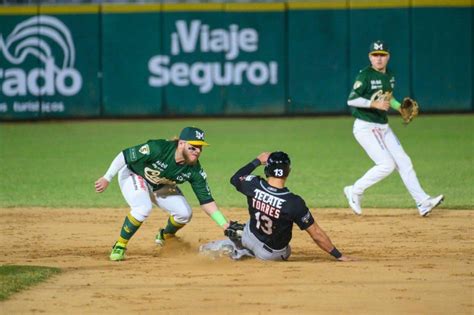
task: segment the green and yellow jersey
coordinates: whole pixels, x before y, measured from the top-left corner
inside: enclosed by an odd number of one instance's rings
[[[352,100],[361,97],[370,100],[373,94],[380,90],[384,92],[392,92],[395,85],[395,79],[393,74],[387,69],[385,73],[378,72],[370,66],[368,66],[360,71],[356,78],[353,88],[349,96],[348,100]],[[385,124],[388,122],[387,113],[386,111],[370,108],[363,108],[350,106],[352,114],[355,117],[365,121]]]
[[[163,140],[150,140],[146,143],[131,147],[122,151],[127,165],[133,172],[141,176],[152,186],[153,190],[157,190],[164,185],[174,185],[189,182],[201,205],[213,201],[212,196],[206,178],[207,176],[198,161],[195,165],[177,164],[175,160],[175,154],[177,146],[177,141]]]

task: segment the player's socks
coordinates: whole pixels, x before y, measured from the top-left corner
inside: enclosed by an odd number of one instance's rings
[[[170,216],[167,222],[167,224],[165,228],[163,230],[163,235],[165,239],[169,237],[171,237],[175,235],[178,230],[185,226],[185,224],[177,223],[172,216]]]
[[[118,242],[121,246],[126,247],[128,242],[135,233],[139,228],[141,225],[143,223],[137,220],[129,213],[126,217],[123,224],[120,234],[120,237],[118,238]]]

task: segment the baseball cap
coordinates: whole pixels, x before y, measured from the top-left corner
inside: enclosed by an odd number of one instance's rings
[[[198,128],[194,127],[185,127],[181,132],[179,138],[181,140],[187,141],[189,144],[199,146],[204,146],[209,145],[208,143],[204,141],[204,135],[205,137],[204,131]]]
[[[369,54],[386,54],[388,55],[390,53],[388,45],[384,42],[380,40],[374,41],[376,42],[371,43],[369,50]]]

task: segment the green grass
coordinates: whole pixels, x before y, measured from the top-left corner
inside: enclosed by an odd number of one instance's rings
[[[11,295],[28,287],[44,281],[53,275],[59,273],[60,269],[56,268],[32,266],[3,265],[2,265],[0,268],[0,301],[7,299]]]
[[[245,206],[245,201],[229,183],[230,176],[241,166],[263,151],[283,150],[290,154],[293,164],[292,173],[287,183],[288,187],[305,198],[310,207],[347,207],[342,191],[344,186],[353,182],[369,169],[372,163],[352,136],[353,119],[349,117],[323,117],[316,118],[217,119],[96,121],[76,121],[21,123],[1,123],[0,131],[0,207],[40,206],[57,207],[127,207],[118,187],[116,179],[104,194],[94,193],[94,181],[104,174],[113,158],[124,148],[144,142],[152,138],[169,138],[178,134],[184,126],[193,125],[204,129],[211,146],[202,153],[201,162],[207,172],[210,186],[217,203],[223,208],[233,206]],[[391,126],[412,159],[421,184],[429,194],[446,194],[445,208],[474,209],[473,177],[474,173],[474,115],[423,115],[407,128],[403,126],[399,117],[391,117]],[[413,202],[395,171],[391,176],[368,190],[364,198],[364,207],[414,207]],[[184,192],[192,206],[199,205],[188,184],[183,184]]]

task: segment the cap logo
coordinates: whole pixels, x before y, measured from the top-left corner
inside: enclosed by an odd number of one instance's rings
[[[203,140],[204,138],[204,132],[202,132],[202,133],[196,130],[195,132],[196,134],[196,139],[198,139]]]
[[[381,42],[380,44],[374,43],[374,49],[377,50],[383,50],[383,45]]]

